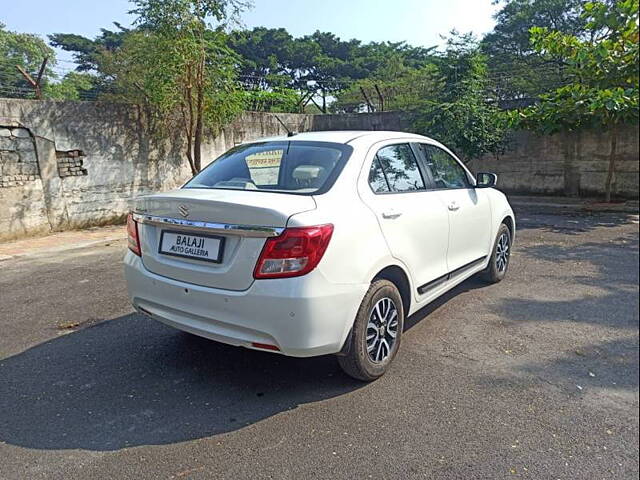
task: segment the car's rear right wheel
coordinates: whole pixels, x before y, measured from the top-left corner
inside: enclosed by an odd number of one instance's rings
[[[364,381],[372,381],[383,375],[388,369],[399,348],[404,324],[404,312],[401,296],[396,286],[388,280],[380,279],[372,283],[363,300],[359,309],[351,332],[343,351],[338,357],[339,364],[346,373],[354,378]]]

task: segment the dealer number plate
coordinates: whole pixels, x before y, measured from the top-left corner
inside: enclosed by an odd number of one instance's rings
[[[181,232],[168,231],[164,230],[161,234],[159,253],[174,256],[218,263],[222,262],[222,257],[224,246],[224,237],[204,235],[198,235]]]

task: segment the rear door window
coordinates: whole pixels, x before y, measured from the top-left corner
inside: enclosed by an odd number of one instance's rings
[[[409,144],[397,144],[381,148],[377,153],[372,164],[369,177],[369,182],[373,191],[377,193],[394,192],[398,193],[416,191],[425,189],[425,185],[415,156]]]
[[[384,173],[379,161],[378,161],[377,157],[374,157],[371,167],[369,175],[369,183],[374,193],[385,193],[390,191],[387,180]]]

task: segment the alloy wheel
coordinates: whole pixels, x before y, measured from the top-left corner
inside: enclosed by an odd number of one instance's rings
[[[386,297],[379,300],[372,309],[367,326],[366,333],[367,352],[371,360],[376,363],[381,363],[390,355],[398,333],[398,311],[396,306],[392,299]]]
[[[496,250],[496,265],[498,272],[503,273],[506,269],[508,264],[510,251],[510,241],[508,233],[504,232],[499,238],[497,243]]]

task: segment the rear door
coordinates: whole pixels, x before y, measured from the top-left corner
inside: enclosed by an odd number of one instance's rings
[[[449,219],[449,237],[447,259],[449,269],[452,274],[461,273],[484,261],[490,250],[491,238],[491,210],[490,203],[483,191],[473,188],[472,182],[466,170],[451,153],[433,144],[421,143],[417,145],[426,167],[427,173],[432,178],[434,193],[438,195],[448,211]]]
[[[437,192],[428,191],[425,177],[418,163],[414,149],[409,143],[395,143],[374,148],[365,164],[368,178],[366,184],[360,183],[360,194],[364,201],[376,214],[380,226],[391,253],[408,268],[417,289],[421,292],[427,286],[437,281],[448,272],[446,258],[448,243],[448,216],[446,208]]]

